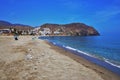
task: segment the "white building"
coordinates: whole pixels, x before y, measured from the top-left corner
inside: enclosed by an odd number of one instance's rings
[[[11,32],[10,29],[0,29],[0,34],[5,33],[10,33]]]
[[[57,35],[61,33],[58,31],[54,31],[54,35],[55,34]]]
[[[50,35],[51,34],[51,30],[48,28],[43,28],[43,30],[41,31],[39,31],[41,35],[45,36],[46,35]]]

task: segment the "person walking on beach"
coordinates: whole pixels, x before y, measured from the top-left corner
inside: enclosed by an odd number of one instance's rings
[[[18,34],[16,32],[14,35],[14,39],[17,40],[18,40]]]
[[[15,28],[13,32],[14,34],[14,39],[17,40],[18,40],[18,33],[16,29]]]
[[[18,40],[18,35],[14,35],[14,39],[17,40]]]

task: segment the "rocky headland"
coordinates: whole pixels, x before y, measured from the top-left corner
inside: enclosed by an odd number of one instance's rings
[[[57,35],[72,36],[95,36],[100,35],[98,31],[94,28],[85,24],[81,23],[72,23],[70,24],[66,24],[62,25],[58,24],[44,24],[41,26],[40,27],[40,31],[45,31],[45,29],[47,29],[46,32],[49,32],[45,34],[52,35]]]

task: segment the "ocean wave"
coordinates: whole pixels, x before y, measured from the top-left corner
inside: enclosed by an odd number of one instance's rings
[[[76,51],[78,50],[69,46],[63,46],[66,48],[72,50]]]
[[[104,58],[104,61],[109,64],[116,67],[120,68],[120,65],[117,65],[111,62],[107,59]]]
[[[56,43],[54,41],[52,44],[56,45]]]
[[[73,48],[69,46],[66,46],[65,48],[75,51],[79,53],[81,53],[91,57],[96,57],[94,56],[89,54],[80,50]]]
[[[70,50],[72,50],[85,55],[95,58],[99,59],[99,57],[91,55],[87,53],[77,49],[73,48],[69,46],[63,46],[66,48]],[[104,56],[102,60],[111,65],[116,67],[120,68],[120,65],[115,64],[111,62],[107,59],[105,59]],[[101,61],[101,58],[100,59]]]

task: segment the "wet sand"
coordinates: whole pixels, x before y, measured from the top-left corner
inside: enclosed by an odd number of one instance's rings
[[[120,77],[117,75],[107,70],[88,61],[69,52],[64,50],[45,41],[34,38],[31,36],[20,36],[18,41],[13,40],[13,36],[0,36],[0,80],[120,80]]]

